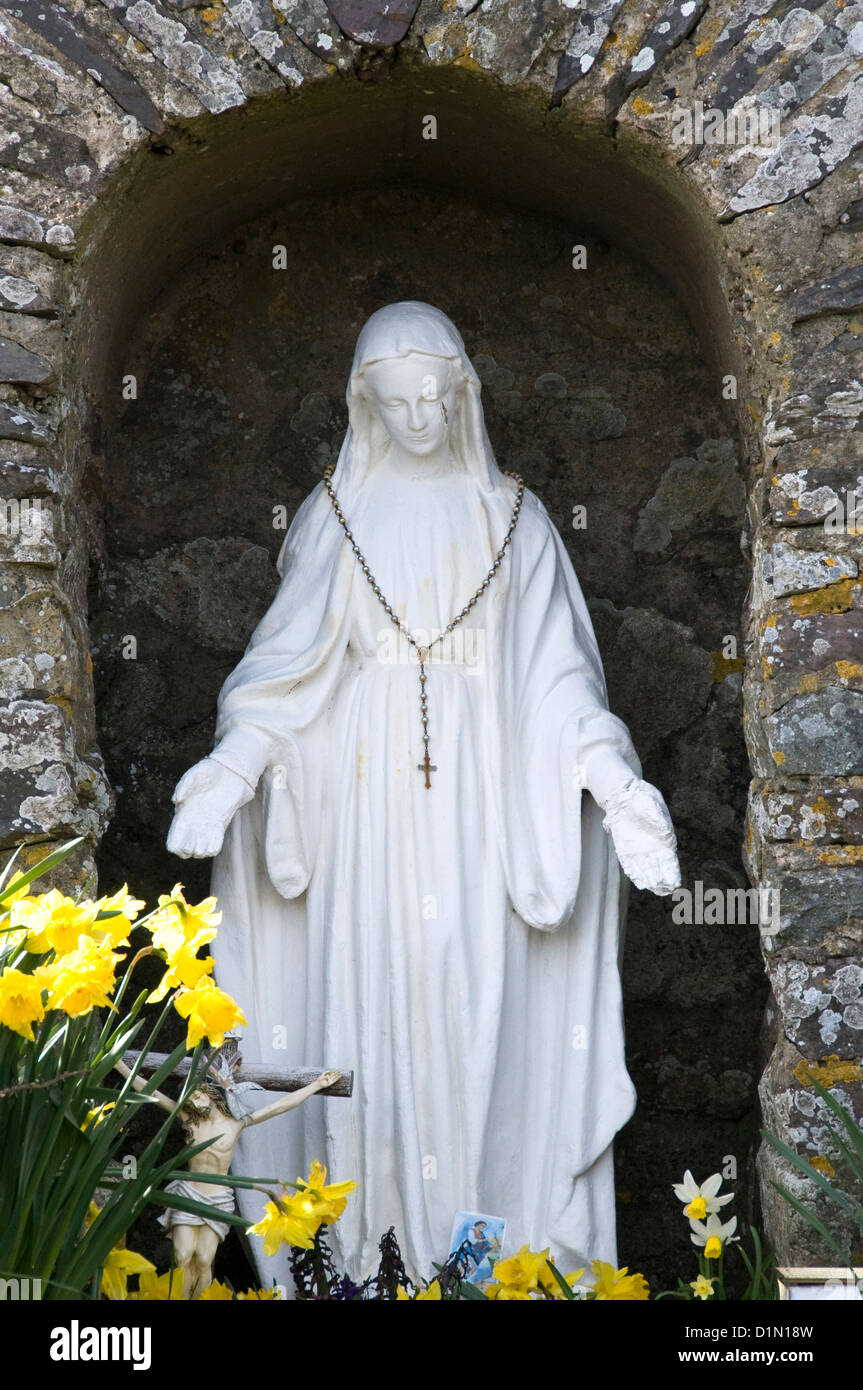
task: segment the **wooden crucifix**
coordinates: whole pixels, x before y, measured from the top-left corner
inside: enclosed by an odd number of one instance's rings
[[[192,1143],[211,1140],[209,1146],[194,1158],[189,1178],[172,1181],[165,1190],[211,1206],[213,1218],[169,1208],[159,1220],[170,1233],[177,1267],[182,1271],[184,1300],[196,1300],[211,1281],[212,1266],[218,1245],[227,1233],[228,1224],[218,1219],[218,1212],[234,1211],[234,1189],[207,1182],[194,1183],[194,1173],[225,1175],[229,1170],[239,1136],[244,1130],[297,1107],[314,1094],[349,1097],[352,1093],[353,1073],[334,1070],[312,1071],[296,1068],[278,1072],[260,1065],[243,1067],[236,1039],[229,1039],[211,1058],[208,1072],[178,1111],[176,1102],[156,1089],[151,1096],[160,1107],[177,1115]],[[245,1097],[253,1090],[283,1091],[282,1098],[257,1110],[249,1108]],[[141,1053],[129,1051],[115,1065],[117,1071],[128,1079]],[[167,1060],[167,1054],[151,1053],[144,1059],[144,1069],[154,1071]],[[183,1057],[175,1069],[175,1074],[189,1073],[192,1059]],[[146,1083],[134,1075],[132,1086],[140,1092]]]

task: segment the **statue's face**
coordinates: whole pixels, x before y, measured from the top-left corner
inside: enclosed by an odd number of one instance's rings
[[[446,359],[413,353],[402,357],[387,359],[371,364],[364,373],[367,392],[379,411],[380,417],[392,440],[410,453],[420,457],[437,452],[447,441],[455,414],[456,396],[450,365]]]
[[[204,1116],[211,1107],[212,1103],[210,1096],[204,1091],[200,1089],[196,1089],[190,1095],[186,1104],[186,1108],[198,1117]]]

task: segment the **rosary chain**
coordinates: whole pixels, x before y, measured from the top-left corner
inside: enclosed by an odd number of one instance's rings
[[[427,789],[431,785],[429,774],[431,769],[429,748],[427,682],[425,663],[432,646],[451,632],[471,611],[490,584],[499,569],[516,528],[523,499],[524,481],[519,475],[510,472],[506,474],[517,482],[517,493],[509,526],[503,541],[485,578],[463,608],[442,631],[425,646],[419,644],[388,601],[372,573],[365,557],[348,526],[331,481],[335,465],[330,465],[324,472],[323,479],[336,516],[372,590],[393,623],[417,651],[419,659],[420,709],[423,732],[424,762],[421,766],[425,768]]]

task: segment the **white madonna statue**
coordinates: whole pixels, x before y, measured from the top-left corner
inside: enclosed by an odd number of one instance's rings
[[[355,1070],[353,1099],[327,1098],[241,1135],[234,1167],[252,1176],[296,1180],[319,1157],[334,1182],[354,1178],[361,1186],[330,1236],[351,1277],[359,1281],[377,1268],[379,1237],[394,1225],[410,1276],[432,1278],[434,1262],[444,1262],[456,1211],[487,1213],[507,1219],[505,1252],[548,1247],[566,1269],[616,1256],[612,1141],[634,1109],[635,1093],[625,1065],[619,959],[623,872],[638,886],[666,895],[680,883],[673,828],[660,792],[645,782],[625,724],[609,712],[600,657],[585,602],[560,537],[540,500],[497,466],[484,425],[478,376],[451,321],[432,306],[411,300],[377,310],[360,332],[347,391],[349,425],[335,469],[301,504],[281,549],[279,590],[219,697],[215,751],[180,779],[168,848],[183,857],[215,857],[212,886],[225,915],[215,950],[218,982],[241,1002],[250,1023],[242,1044],[245,1061]],[[289,1283],[284,1253],[261,1261],[261,1277]],[[238,1200],[251,1221],[260,1217],[265,1197],[244,1191]]]

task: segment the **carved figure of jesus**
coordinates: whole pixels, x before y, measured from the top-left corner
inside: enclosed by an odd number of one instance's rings
[[[159,1220],[170,1234],[177,1268],[183,1281],[183,1299],[196,1301],[212,1279],[212,1267],[219,1243],[227,1233],[228,1223],[219,1220],[219,1211],[234,1211],[235,1196],[233,1187],[195,1181],[195,1173],[226,1175],[230,1171],[239,1138],[248,1129],[294,1110],[311,1096],[332,1085],[339,1079],[341,1073],[331,1070],[322,1073],[311,1083],[263,1107],[238,1115],[231,1114],[224,1086],[207,1079],[191,1093],[179,1111],[171,1098],[159,1090],[151,1092],[153,1099],[165,1112],[178,1114],[190,1145],[210,1140],[208,1147],[193,1157],[189,1179],[175,1179],[164,1189],[204,1203],[212,1208],[212,1217],[208,1219],[176,1208],[167,1208]],[[118,1061],[115,1068],[127,1078],[132,1073],[124,1061]],[[143,1079],[135,1078],[132,1084],[137,1091],[145,1090]]]
[[[251,1019],[242,1050],[249,1061],[331,1062],[356,1071],[354,1098],[304,1108],[293,1129],[277,1121],[239,1137],[236,1167],[250,1175],[293,1176],[319,1157],[336,1181],[353,1177],[362,1187],[331,1231],[349,1274],[359,1281],[376,1268],[380,1235],[394,1225],[411,1278],[427,1278],[444,1259],[456,1210],[506,1217],[506,1255],[523,1245],[551,1250],[561,1268],[616,1258],[612,1145],[636,1098],[625,1064],[619,960],[623,872],[638,886],[665,895],[680,883],[673,828],[661,794],[644,780],[627,728],[609,711],[602,666],[585,602],[564,545],[540,500],[497,466],[485,428],[477,376],[454,324],[436,308],[411,300],[376,311],[359,334],[348,387],[349,424],[336,467],[299,507],[279,555],[280,589],[220,695],[214,752],[180,779],[168,847],[182,856],[216,856],[212,884],[225,916],[215,948],[217,977]],[[285,1259],[262,1259],[261,1277],[289,1283]],[[243,1214],[256,1221],[264,1198],[242,1193]]]

